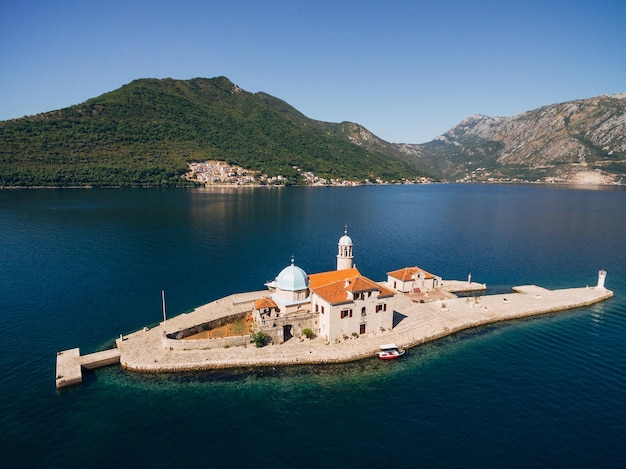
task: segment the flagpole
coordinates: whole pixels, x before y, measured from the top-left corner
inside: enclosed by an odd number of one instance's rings
[[[166,307],[165,296],[165,292],[166,291],[162,290],[162,306],[163,318],[164,334],[166,331]]]

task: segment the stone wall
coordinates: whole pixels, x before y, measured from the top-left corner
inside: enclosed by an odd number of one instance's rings
[[[175,332],[166,335],[168,339],[180,340],[199,333],[220,327],[237,320],[245,318],[247,314],[251,313],[251,310],[242,312],[218,318],[205,323]]]
[[[248,345],[250,342],[250,334],[235,336],[203,339],[183,340],[185,338],[206,331],[220,327],[232,322],[245,318],[251,311],[244,311],[242,312],[218,318],[192,327],[168,334],[163,341],[165,347],[175,351],[192,350],[201,350],[206,349]]]
[[[307,328],[311,329],[316,334],[319,332],[318,317],[317,313],[306,312],[301,314],[293,314],[283,317],[266,319],[265,324],[257,325],[259,331],[263,332],[269,336],[274,344],[281,344],[285,342],[284,331],[284,326],[291,326],[291,334],[295,337],[302,335],[302,331]]]
[[[249,345],[251,340],[249,335],[243,335],[239,336],[235,336],[219,338],[188,340],[181,340],[166,338],[163,341],[164,346],[173,351],[198,350],[204,350],[214,348],[223,348]]]

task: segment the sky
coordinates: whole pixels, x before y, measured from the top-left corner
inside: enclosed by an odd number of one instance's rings
[[[381,138],[394,143],[424,143],[442,134],[470,115],[511,116],[549,104],[626,91],[626,0],[473,0],[359,0],[282,1],[278,0],[76,0],[0,0],[0,121],[67,107],[111,91],[137,78],[190,78],[225,76],[249,93],[263,91],[283,100],[310,118],[331,122],[351,121],[362,125]]]

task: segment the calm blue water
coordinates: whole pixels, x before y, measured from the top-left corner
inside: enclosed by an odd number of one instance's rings
[[[291,467],[301,464],[319,467],[487,467],[626,467],[626,190],[617,188],[598,190],[537,186],[431,185],[344,188],[297,188],[258,190],[80,190],[0,191],[0,354],[2,398],[0,449],[3,467],[225,467]],[[111,346],[114,337],[160,321],[160,290],[166,289],[170,316],[231,293],[260,289],[294,258],[308,272],[334,269],[337,243],[347,222],[357,265],[363,274],[380,281],[388,271],[414,264],[445,277],[487,282],[491,292],[509,291],[514,284],[534,283],[551,288],[595,284],[599,268],[608,270],[607,285],[617,296],[607,302],[566,313],[481,328],[413,349],[397,363],[380,363],[374,359],[336,366],[154,375],[131,373],[114,366],[85,374],[84,385],[59,392],[54,387],[55,353],[78,346],[84,354]]]

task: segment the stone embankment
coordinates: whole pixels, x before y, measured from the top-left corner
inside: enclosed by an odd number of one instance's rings
[[[259,349],[250,344],[243,346],[227,346],[188,350],[170,347],[165,335],[227,315],[236,314],[251,308],[251,301],[264,295],[265,291],[234,295],[212,302],[193,311],[173,318],[152,329],[145,328],[132,334],[120,337],[117,341],[121,366],[132,370],[150,372],[176,371],[255,366],[267,366],[346,362],[373,356],[378,351],[380,344],[393,342],[402,347],[407,348],[443,337],[462,330],[496,322],[571,309],[594,304],[613,296],[612,291],[599,287],[590,287],[550,290],[533,285],[516,287],[512,293],[468,298],[455,298],[426,303],[416,302],[408,296],[397,294],[387,305],[394,310],[394,326],[392,330],[373,332],[354,338],[350,337],[336,343],[328,343],[324,338],[302,339],[295,337],[280,345],[269,345]]]

